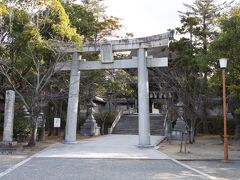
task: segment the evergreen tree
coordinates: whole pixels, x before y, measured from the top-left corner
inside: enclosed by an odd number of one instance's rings
[[[227,8],[230,4],[226,2],[217,5],[215,0],[196,0],[192,5],[186,4],[183,5],[187,8],[187,12],[180,12],[181,21],[183,25],[176,30],[181,34],[190,34],[190,39],[193,45],[194,51],[194,60],[198,65],[198,72],[197,72],[200,76],[198,77],[201,82],[199,88],[201,89],[200,94],[203,103],[202,106],[202,113],[201,119],[203,123],[203,128],[204,132],[208,133],[207,116],[207,99],[209,90],[208,89],[208,77],[211,72],[210,64],[211,60],[209,53],[208,54],[209,44],[211,43],[218,33],[218,28],[216,22],[220,16],[223,9]]]
[[[221,84],[219,71],[216,70],[219,69],[218,59],[224,57],[229,59],[228,63],[227,72],[227,85],[229,97],[229,111],[233,114],[235,121],[236,126],[235,127],[235,137],[238,138],[240,137],[240,124],[239,120],[240,114],[240,107],[239,109],[240,101],[240,89],[239,85],[240,79],[239,73],[240,75],[240,27],[240,4],[236,4],[230,11],[220,18],[219,22],[220,26],[221,32],[217,38],[211,43],[210,50],[212,55],[212,59],[216,60],[212,64],[215,68],[214,76],[211,77],[211,82],[214,88],[221,89]]]

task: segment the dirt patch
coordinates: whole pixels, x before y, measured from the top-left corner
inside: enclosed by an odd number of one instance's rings
[[[224,151],[223,150],[223,144],[220,137],[216,135],[201,135],[196,137],[196,142],[193,144],[187,144],[187,151],[188,152],[184,153],[184,148],[183,146],[183,151],[181,154],[180,149],[180,141],[176,140],[172,140],[170,144],[168,141],[163,141],[160,145],[160,146],[159,150],[162,152],[175,159],[182,160],[222,160]],[[229,159],[232,160],[240,160],[240,141],[239,141],[231,139],[229,141],[228,151]]]

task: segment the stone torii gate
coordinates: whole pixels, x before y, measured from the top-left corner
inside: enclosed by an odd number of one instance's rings
[[[169,43],[169,39],[173,37],[173,32],[166,32],[168,33],[141,38],[130,39],[126,39],[110,41],[105,41],[101,43],[92,45],[93,44],[85,44],[81,50],[73,49],[68,49],[67,52],[72,53],[72,60],[62,63],[58,63],[55,69],[58,70],[68,71],[71,70],[70,85],[69,90],[68,105],[66,126],[65,137],[65,143],[76,143],[77,112],[78,108],[79,85],[80,81],[80,71],[86,70],[109,69],[117,69],[138,68],[138,91],[139,133],[139,147],[147,147],[151,146],[150,137],[149,105],[149,96],[148,73],[148,67],[168,67],[168,57],[160,58],[154,58],[146,55],[147,49],[161,47],[167,47]],[[113,52],[124,51],[130,51],[132,50],[138,50],[137,57],[133,57],[132,59],[118,60],[113,60]],[[101,61],[85,61],[80,58],[79,52],[101,52]]]

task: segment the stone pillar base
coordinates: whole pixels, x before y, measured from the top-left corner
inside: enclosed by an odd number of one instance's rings
[[[154,145],[137,145],[138,148],[154,148]]]
[[[0,147],[13,147],[17,146],[17,142],[15,141],[9,142],[11,141],[7,142],[9,141],[1,141],[0,143]]]
[[[83,126],[81,126],[80,130],[80,134],[84,136],[96,136],[100,135],[100,127],[98,127],[96,122],[94,121],[86,121]]]
[[[11,154],[15,151],[17,150],[17,143],[16,141],[12,142],[8,141],[10,142],[6,141],[2,141],[1,143],[0,141],[0,154]]]
[[[66,141],[65,140],[61,142],[64,144],[77,144],[77,141],[70,141],[72,142]]]

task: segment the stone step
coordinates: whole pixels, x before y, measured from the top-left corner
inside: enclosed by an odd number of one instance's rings
[[[120,119],[118,123],[113,130],[113,134],[138,134],[138,115],[123,115]],[[150,133],[155,135],[159,134],[163,135],[164,130],[163,132],[164,117],[166,116],[156,115],[150,115]]]
[[[114,131],[114,134],[132,134],[137,135],[138,134],[138,130],[134,129],[118,129]],[[150,131],[151,135],[163,135],[164,132],[163,129],[151,129]]]
[[[126,124],[124,123],[125,124],[121,123],[119,124],[118,124],[114,127],[116,128],[125,129],[126,127],[129,128],[134,128],[138,127],[138,123],[133,124],[129,123]],[[163,128],[163,123],[151,123],[150,126],[150,128]]]

